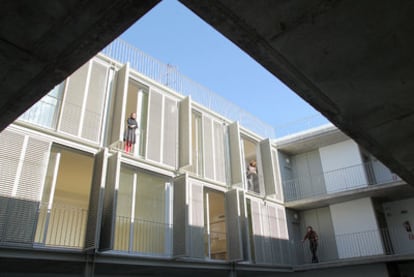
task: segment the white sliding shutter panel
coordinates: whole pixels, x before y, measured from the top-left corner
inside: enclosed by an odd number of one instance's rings
[[[227,237],[228,247],[228,259],[231,261],[237,261],[244,260],[243,237],[243,228],[245,228],[244,220],[245,216],[244,211],[243,199],[239,199],[241,195],[237,189],[234,189],[227,192],[225,196],[226,212]]]
[[[24,154],[24,159],[20,176],[19,182],[17,187],[16,196],[23,199],[35,201],[40,201],[41,196],[43,187],[45,180],[47,168],[50,152],[51,143],[32,138],[30,137],[28,140],[26,150]]]
[[[86,85],[90,63],[89,61],[79,69],[72,74],[67,80],[67,88],[63,100],[62,111],[60,125],[60,131],[74,135],[78,136],[85,94],[86,89]]]
[[[173,204],[173,257],[184,256],[188,255],[187,244],[187,235],[188,215],[187,192],[187,175],[186,174],[179,176],[174,179]]]
[[[285,208],[281,206],[278,206],[277,209],[277,215],[279,226],[280,234],[280,238],[285,240],[289,239],[287,224],[287,222]]]
[[[108,68],[104,65],[93,61],[91,71],[89,85],[87,95],[85,111],[82,130],[82,137],[92,141],[99,142],[101,129],[103,112],[104,104],[106,97],[105,93],[106,91],[107,78]]]
[[[119,151],[117,153],[108,158],[105,191],[103,206],[102,222],[101,229],[100,244],[99,246],[100,250],[112,250],[114,245],[115,226],[117,201],[119,185],[120,168],[121,164],[120,161],[121,155]]]
[[[0,173],[0,196],[11,197],[13,189],[19,164],[21,153],[24,140],[24,136],[20,134],[15,133],[6,129],[0,133]]]
[[[278,158],[277,150],[272,148],[272,154],[273,166],[273,170],[275,177],[275,196],[277,200],[282,201],[283,201],[282,181],[280,174],[280,170]]]
[[[184,167],[191,166],[192,160],[192,151],[191,153],[192,146],[191,131],[192,133],[191,126],[191,98],[189,97],[184,98],[179,104],[179,166],[180,168]]]
[[[98,247],[98,243],[100,231],[100,227],[102,214],[104,191],[105,187],[107,164],[107,158],[108,152],[107,147],[95,155],[93,174],[92,181],[88,212],[87,224],[85,240],[85,249],[93,249]]]
[[[122,68],[117,71],[117,76],[115,93],[114,98],[114,104],[112,120],[111,144],[123,140],[123,135],[127,118],[125,118],[126,112],[125,113],[128,88],[129,72],[129,62],[122,67]]]
[[[225,183],[226,181],[226,176],[225,145],[225,139],[224,128],[222,124],[220,122],[214,121],[214,135],[215,157],[215,165],[216,179],[217,181]]]
[[[260,142],[260,147],[261,165],[263,169],[263,176],[265,188],[266,195],[273,195],[276,193],[275,176],[273,161],[272,156],[272,150],[270,142],[270,138]]]
[[[262,206],[260,202],[252,199],[251,202],[252,231],[253,235],[253,239],[255,258],[255,262],[258,263],[264,263],[265,259],[264,254],[265,256],[264,249],[264,238],[262,222],[262,210],[261,206]]]
[[[178,119],[178,114],[177,103],[175,100],[165,97],[164,114],[164,124],[163,133],[164,137],[163,146],[163,163],[171,166],[176,167],[177,155],[177,149]]]
[[[234,122],[228,126],[230,153],[230,165],[232,185],[236,185],[242,187],[244,169],[242,167],[241,148],[240,137],[239,126],[238,122]]]
[[[148,129],[148,135],[147,146],[148,146],[146,154],[147,154],[147,158],[153,161],[160,162],[161,156],[161,147],[162,127],[163,129],[162,122],[162,117],[163,97],[161,93],[156,92],[152,90],[150,91],[149,104],[149,121],[147,129]]]
[[[212,119],[208,117],[204,116],[203,119],[203,130],[204,152],[204,169],[205,177],[213,180],[214,178],[214,163],[215,163],[213,150],[213,138],[212,123]]]
[[[272,263],[281,263],[283,259],[282,260],[282,255],[288,255],[288,253],[282,253],[280,248],[281,240],[280,242],[279,222],[278,218],[277,207],[275,206],[267,204],[268,214],[269,233],[270,241],[270,246],[272,254]]]
[[[188,224],[189,232],[189,243],[188,241],[189,249],[189,253],[191,257],[204,258],[205,254],[204,249],[204,240],[205,236],[204,227],[204,202],[203,185],[194,181],[190,183],[189,216],[189,226]]]

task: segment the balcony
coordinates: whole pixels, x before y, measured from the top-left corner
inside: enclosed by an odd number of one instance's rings
[[[317,255],[320,263],[348,262],[356,259],[360,262],[372,262],[389,260],[392,256],[394,260],[407,255],[414,254],[414,236],[412,232],[408,232],[401,227],[390,227],[388,228],[383,228],[354,233],[350,233],[338,234],[331,238],[327,238],[319,237]],[[311,263],[312,259],[308,241],[303,242],[297,241],[292,241],[291,246],[292,258],[294,266],[302,266]]]
[[[393,173],[377,161],[368,162],[348,167],[324,172],[318,175],[299,176],[295,178],[282,181],[286,202],[290,202],[315,197],[319,197],[355,189],[364,188],[372,185],[376,185],[392,183],[402,181],[400,177]]]

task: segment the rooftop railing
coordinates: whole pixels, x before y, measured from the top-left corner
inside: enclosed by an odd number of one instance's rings
[[[176,67],[172,65],[163,63],[124,41],[121,39],[117,39],[102,50],[103,54],[121,63],[130,63],[131,68],[159,83],[160,83],[185,96],[191,95],[192,99],[196,102],[213,111],[231,120],[239,121],[242,126],[264,137],[274,138],[275,134],[273,127],[263,122],[252,114],[245,111],[233,103],[180,73]]]
[[[369,185],[375,185],[401,181],[401,178],[387,168],[378,161],[372,161],[334,170],[323,172],[321,174],[301,176],[295,178],[282,181],[285,197],[285,201],[294,201],[312,197],[316,197],[348,190],[366,187]]]

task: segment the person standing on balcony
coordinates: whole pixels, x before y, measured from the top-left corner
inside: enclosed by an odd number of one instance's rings
[[[127,127],[124,133],[124,148],[125,152],[130,153],[134,144],[136,143],[136,130],[138,127],[138,125],[136,119],[136,113],[133,112],[127,120]]]
[[[253,191],[259,193],[259,185],[257,171],[257,164],[255,160],[251,160],[249,163],[247,170],[248,189],[251,191]]]
[[[310,250],[312,254],[312,263],[318,263],[317,251],[318,245],[318,237],[317,233],[313,230],[312,226],[308,226],[307,228],[307,232],[302,241],[302,244],[307,239],[309,240]]]

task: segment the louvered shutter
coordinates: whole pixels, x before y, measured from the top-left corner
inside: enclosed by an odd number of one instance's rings
[[[8,197],[12,195],[13,188],[16,180],[16,176],[20,161],[21,157],[21,153],[23,145],[25,138],[23,135],[10,131],[6,129],[0,133],[0,165],[1,163],[0,172],[0,179],[1,183],[0,190],[0,195]]]
[[[234,122],[228,126],[229,141],[230,153],[230,161],[231,181],[233,186],[238,186],[242,187],[243,179],[243,174],[244,170],[242,167],[241,147],[239,126],[238,122]]]
[[[94,167],[93,172],[92,182],[89,203],[87,223],[85,241],[85,249],[94,249],[99,247],[98,243],[99,241],[100,227],[102,215],[103,202],[105,186],[107,165],[107,158],[108,152],[107,147],[95,155]]]
[[[163,134],[164,138],[163,143],[163,163],[171,166],[176,167],[177,156],[177,152],[178,118],[178,114],[177,103],[175,100],[165,97],[164,112],[164,121]]]
[[[203,146],[204,152],[204,171],[205,177],[209,179],[214,180],[214,166],[215,162],[214,157],[213,140],[212,123],[212,119],[208,117],[204,116],[203,119],[203,136],[204,148]]]
[[[30,137],[28,140],[24,155],[23,165],[21,169],[19,181],[17,185],[16,197],[29,200],[36,201],[40,201],[45,180],[47,170],[47,166],[49,159],[51,143]]]
[[[271,149],[270,139],[267,139],[260,142],[260,147],[261,165],[263,172],[263,178],[265,189],[265,191],[267,196],[271,196],[276,194],[276,187],[274,167],[273,163],[272,154],[272,147]]]
[[[106,66],[95,61],[93,61],[91,67],[92,65],[88,88],[83,121],[82,128],[82,137],[95,142],[99,142],[100,138],[101,129],[103,116],[103,110],[106,97],[106,89],[108,68]]]
[[[188,221],[188,215],[187,192],[187,175],[186,174],[179,176],[174,179],[173,192],[173,256],[188,256],[187,246],[188,247],[186,238]]]
[[[189,210],[188,233],[189,237],[188,238],[189,256],[197,258],[205,258],[204,245],[205,240],[204,219],[204,202],[203,185],[199,183],[194,181],[190,181],[189,190],[190,190],[189,197]]]
[[[181,101],[179,105],[179,167],[181,168],[191,166],[192,156],[192,147],[191,132],[192,134],[191,125],[191,97],[187,97]]]
[[[71,134],[75,136],[79,136],[79,130],[82,113],[83,105],[85,94],[90,63],[89,61],[79,69],[72,74],[67,80],[67,88],[63,98],[63,102],[59,128],[60,131]]]
[[[244,219],[245,219],[244,206],[244,199],[241,198],[242,194],[237,189],[233,189],[225,193],[226,215],[227,234],[228,252],[228,259],[231,261],[240,261],[245,259],[245,255],[243,247],[243,229],[245,228],[245,224]]]
[[[120,69],[117,72],[116,86],[114,98],[114,104],[112,119],[111,144],[123,140],[123,136],[125,128],[126,120],[125,116],[126,114],[126,105],[128,88],[129,72],[129,62]]]
[[[162,94],[152,90],[149,96],[149,107],[148,130],[147,149],[146,153],[147,155],[147,159],[158,162],[162,161],[161,160],[161,149],[162,127],[163,129],[162,122],[162,116],[163,98]]]
[[[281,178],[279,162],[277,150],[273,148],[272,147],[272,152],[273,168],[274,166],[273,171],[275,175],[275,198],[280,201],[282,202],[284,201],[282,187],[282,178]]]
[[[220,122],[214,121],[214,135],[215,157],[215,165],[216,181],[217,181],[225,183],[226,181],[226,176],[225,145],[225,141],[224,128],[222,124]]]
[[[264,238],[262,222],[262,207],[261,203],[257,200],[252,199],[251,202],[251,213],[252,229],[255,259],[254,259],[256,263],[264,263],[265,259],[264,244],[265,243]]]
[[[105,191],[103,207],[102,221],[100,241],[99,250],[109,250],[113,249],[114,241],[117,200],[118,189],[119,187],[120,165],[120,161],[121,155],[119,151],[117,153],[108,158],[106,179],[105,186]]]

